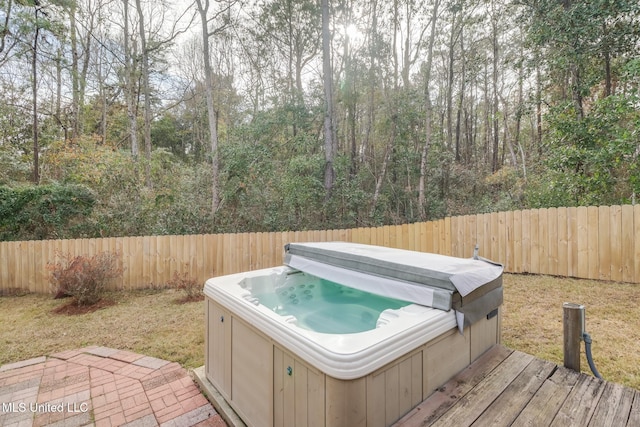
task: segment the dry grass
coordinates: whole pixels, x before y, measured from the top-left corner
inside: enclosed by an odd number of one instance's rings
[[[50,296],[34,295],[0,298],[0,364],[8,363],[90,345],[98,345],[127,350],[177,362],[188,368],[200,366],[204,363],[204,302],[178,303],[184,294],[173,290],[112,293],[105,296],[113,303],[90,313],[71,315],[53,313],[56,309],[66,304],[66,300],[53,300]]]
[[[562,306],[564,302],[569,302],[586,305],[586,331],[593,337],[592,352],[596,367],[604,379],[640,389],[640,301],[640,285],[527,275],[505,275],[504,282],[505,299],[503,314],[502,340],[505,346],[519,350],[553,362],[559,365],[563,365],[563,343]],[[582,344],[581,368],[583,372],[591,373],[584,354],[584,344]]]
[[[178,362],[188,369],[204,364],[204,306],[202,302],[176,303],[184,295],[174,290],[118,293],[107,295],[113,303],[90,313],[71,315],[53,313],[66,302],[36,295],[0,297],[0,365],[89,345],[99,345],[128,350]],[[584,304],[587,310],[587,330],[594,340],[592,348],[596,365],[605,379],[640,389],[640,285],[635,285],[537,276],[505,275],[505,299],[503,314],[503,343],[507,346],[562,365],[562,303],[569,302]],[[589,368],[583,356],[582,367],[586,373]]]

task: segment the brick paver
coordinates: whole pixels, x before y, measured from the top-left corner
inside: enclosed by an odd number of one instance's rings
[[[173,426],[226,427],[225,423],[212,406],[200,392],[188,374],[179,364],[126,351],[97,346],[60,352],[52,355],[0,366],[0,425],[10,427],[106,426],[142,427]]]

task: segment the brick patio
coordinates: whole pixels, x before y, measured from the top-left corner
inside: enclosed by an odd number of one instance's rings
[[[130,352],[103,347],[93,346],[77,350],[73,350],[6,365],[0,366],[0,425],[7,427],[48,426],[74,427],[92,425],[99,427],[121,426],[134,427],[171,426],[226,427],[225,422],[199,390],[189,375],[179,364]]]

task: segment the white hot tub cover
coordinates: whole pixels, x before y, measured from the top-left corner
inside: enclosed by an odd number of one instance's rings
[[[501,305],[503,300],[502,285],[503,266],[483,258],[467,259],[428,253],[377,246],[343,242],[319,242],[315,243],[290,243],[285,246],[285,264],[292,268],[357,289],[384,296],[403,300],[444,310],[456,309],[459,327],[472,324],[491,313]]]

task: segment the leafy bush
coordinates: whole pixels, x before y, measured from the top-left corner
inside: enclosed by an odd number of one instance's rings
[[[630,202],[640,189],[640,170],[638,166],[638,143],[637,130],[640,123],[640,111],[637,106],[640,101],[636,96],[611,96],[594,101],[584,117],[578,116],[572,103],[566,103],[551,109],[546,117],[549,124],[548,149],[545,168],[539,178],[539,184],[530,195],[530,206],[535,207],[609,205]]]
[[[178,272],[174,272],[173,278],[168,282],[168,286],[175,289],[183,291],[186,295],[185,294],[185,299],[189,301],[197,300],[202,299],[203,295],[202,289],[203,287],[201,283],[195,279],[190,276],[188,272],[178,274]]]
[[[56,238],[64,238],[78,235],[74,230],[85,222],[92,212],[96,197],[92,190],[82,185],[71,185],[51,184],[47,185],[15,187],[0,186],[0,240],[36,240]]]
[[[82,306],[96,304],[102,297],[108,283],[122,274],[122,269],[117,266],[116,254],[108,253],[100,253],[90,257],[82,256],[73,257],[69,255],[65,257],[64,261],[48,266],[51,272],[50,281],[55,293],[54,298],[73,297],[75,304]]]

